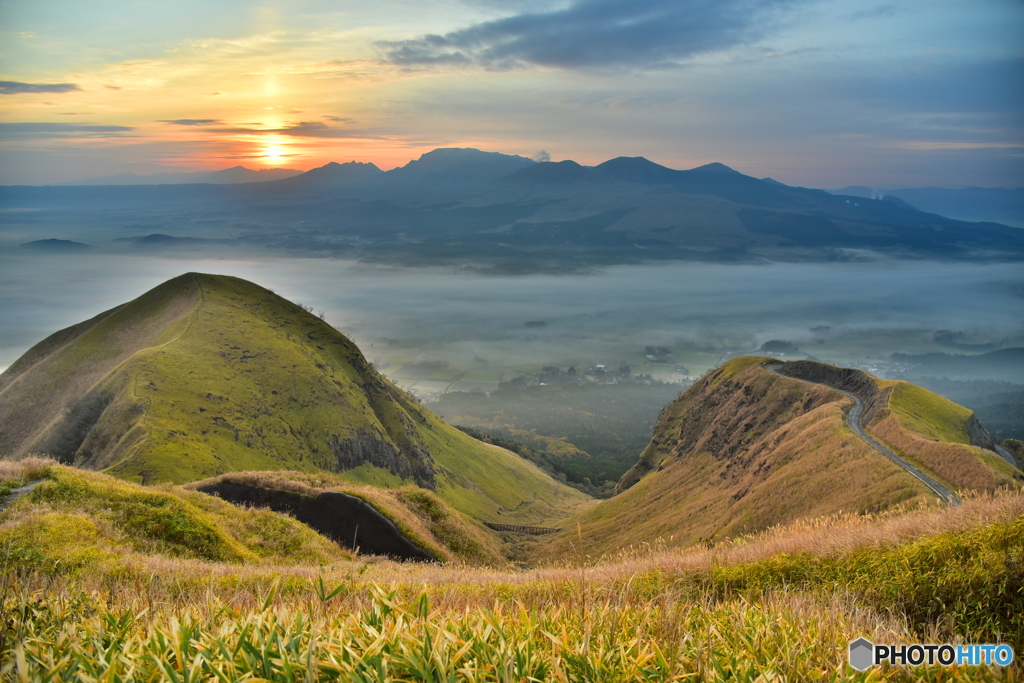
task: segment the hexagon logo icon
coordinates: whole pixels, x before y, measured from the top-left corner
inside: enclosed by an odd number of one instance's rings
[[[849,665],[859,671],[864,671],[873,665],[873,644],[863,637],[849,643]]]

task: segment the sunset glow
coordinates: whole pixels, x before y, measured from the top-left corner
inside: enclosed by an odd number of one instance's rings
[[[371,161],[386,170],[437,147],[462,146],[593,164],[618,155],[643,156],[679,169],[717,160],[756,176],[816,187],[859,184],[1016,185],[1024,174],[1024,96],[1019,86],[1024,62],[1024,4],[989,1],[970,4],[901,2],[859,12],[837,1],[714,3],[703,14],[666,0],[601,5],[594,0],[432,4],[303,2],[298,12],[291,3],[109,3],[98,6],[16,0],[0,4],[0,184],[60,182],[106,173],[215,169],[235,165],[308,169],[332,161]]]

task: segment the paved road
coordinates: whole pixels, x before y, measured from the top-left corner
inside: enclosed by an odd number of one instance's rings
[[[864,411],[864,402],[856,395],[829,385],[787,376],[777,372],[775,367],[766,366],[767,370],[783,377],[812,384],[821,384],[852,399],[854,404],[846,415],[847,422],[852,431],[870,445],[923,483],[945,502],[951,506],[958,506],[961,502],[958,496],[941,485],[886,447],[881,444],[866,433],[861,422]]]

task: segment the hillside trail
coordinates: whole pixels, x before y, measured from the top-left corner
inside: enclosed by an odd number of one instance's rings
[[[28,483],[27,485],[11,490],[9,494],[0,501],[0,513],[21,497],[29,493],[45,480],[43,479],[39,479]]]
[[[881,453],[923,483],[941,499],[952,507],[960,506],[961,501],[959,497],[867,434],[861,422],[865,407],[863,400],[854,394],[827,384],[787,376],[777,372],[777,366],[764,366],[768,371],[781,377],[811,384],[816,384],[827,387],[852,399],[853,405],[846,415],[847,424],[853,432],[873,448]]]

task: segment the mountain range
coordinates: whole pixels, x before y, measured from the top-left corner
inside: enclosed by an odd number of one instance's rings
[[[900,198],[872,199],[795,187],[747,176],[717,163],[679,172],[644,159],[620,157],[589,168],[570,161],[537,163],[526,158],[468,149],[437,149],[402,167],[385,172],[370,163],[330,164],[290,178],[259,183],[84,187],[0,187],[0,205],[11,210],[12,220],[39,241],[53,238],[86,242],[109,249],[220,249],[232,253],[256,249],[263,253],[330,256],[409,265],[454,265],[507,272],[584,270],[606,264],[671,260],[736,261],[848,260],[880,253],[892,257],[991,260],[1024,257],[1024,231],[1004,224],[965,222],[922,211]],[[203,242],[133,242],[152,234]],[[41,234],[47,225],[61,225],[61,234]]]
[[[1024,229],[1024,188],[991,188],[971,187],[959,189],[935,188],[901,188],[882,191],[862,186],[852,186],[832,191],[834,194],[870,198],[895,198],[921,210],[965,221],[987,221],[1001,223]]]

